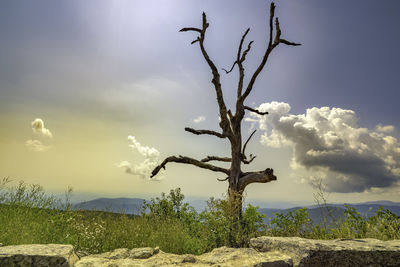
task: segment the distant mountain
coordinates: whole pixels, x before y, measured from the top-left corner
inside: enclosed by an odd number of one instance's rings
[[[106,211],[118,213],[135,214],[139,214],[143,206],[145,200],[138,198],[99,198],[92,200],[78,203],[73,205],[73,209],[80,210],[91,210]]]
[[[375,205],[390,206],[396,206],[400,207],[400,202],[395,202],[384,200],[380,201],[372,201],[360,203],[357,204],[371,204]]]
[[[139,214],[142,209],[145,199],[137,198],[98,198],[93,200],[78,203],[73,205],[73,209],[88,210],[101,210],[118,213],[123,212],[127,214]],[[375,211],[379,209],[380,206],[391,211],[398,216],[400,216],[400,203],[388,201],[372,201],[370,202],[352,204],[347,204],[350,206],[355,208],[362,215],[368,217],[375,215]],[[327,224],[333,223],[328,215],[327,210],[316,205],[307,206],[310,217],[314,224],[324,224],[324,217],[328,218]],[[291,208],[260,208],[259,212],[266,215],[265,221],[270,222],[269,218],[273,217],[275,213],[281,213],[286,214],[291,211],[294,212],[302,207],[293,207]],[[343,220],[344,218],[345,204],[327,204],[327,207],[329,207],[331,216],[336,220]],[[206,205],[206,201],[201,199],[190,198],[186,201],[199,212],[203,211]]]
[[[330,214],[330,217],[326,208],[315,205],[309,206],[307,208],[311,219],[314,224],[320,224],[320,225],[324,223],[324,216],[326,219],[325,223],[328,225],[334,222],[334,220],[341,221],[345,218],[344,212],[346,209],[344,204],[327,204]],[[351,207],[354,207],[361,215],[366,217],[370,217],[375,215],[380,206],[392,212],[398,216],[400,216],[400,203],[397,203],[389,201],[376,201],[374,202],[369,202],[353,204],[347,204]],[[303,207],[293,207],[295,208],[283,209],[278,209],[262,208],[258,210],[262,213],[266,215],[265,221],[267,222],[271,221],[269,219],[273,217],[275,213],[279,213],[286,214],[290,212],[294,212]]]

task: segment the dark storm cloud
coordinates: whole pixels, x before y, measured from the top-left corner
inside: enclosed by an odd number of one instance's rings
[[[294,166],[301,166],[311,170],[324,170],[328,172],[324,181],[328,191],[344,193],[361,192],[374,188],[386,188],[395,184],[400,179],[400,145],[396,138],[377,131],[373,131],[360,127],[357,122],[357,117],[354,111],[327,107],[307,109],[305,114],[294,115],[289,113],[291,107],[285,103],[272,102],[259,105],[260,110],[269,112],[268,116],[253,115],[248,121],[259,122],[260,128],[265,131],[262,137],[262,143],[269,146],[279,147],[285,145],[292,145],[294,150],[293,159]],[[310,177],[309,183],[314,184],[314,178]],[[385,128],[394,128],[392,125]]]

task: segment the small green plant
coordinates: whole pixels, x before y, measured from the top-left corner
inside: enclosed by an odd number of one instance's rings
[[[307,233],[311,230],[311,219],[309,218],[308,209],[306,208],[301,208],[294,212],[290,210],[287,214],[279,213],[275,213],[273,218],[270,219],[272,227],[269,231],[273,236],[295,236],[306,237]]]
[[[152,198],[150,202],[145,202],[142,212],[142,217],[147,220],[152,225],[165,226],[165,231],[162,236],[163,237],[157,236],[160,238],[165,239],[165,245],[172,246],[171,240],[175,240],[180,243],[183,243],[178,247],[183,247],[183,249],[177,249],[172,250],[177,253],[181,253],[188,251],[193,254],[198,254],[206,251],[207,243],[202,241],[203,238],[206,234],[200,220],[199,214],[188,203],[184,202],[184,196],[181,192],[180,188],[172,190],[171,189],[169,194],[162,193],[160,197]],[[177,231],[179,234],[171,230],[172,227],[177,227]],[[163,245],[159,245],[161,249],[163,249]],[[180,236],[177,240],[176,236]]]
[[[210,249],[217,247],[224,246],[228,244],[229,237],[230,223],[228,215],[229,213],[229,209],[227,200],[225,200],[210,198],[207,202],[207,207],[200,215],[201,220],[208,233],[209,233],[206,237],[209,245],[208,249],[212,250]]]
[[[243,211],[242,224],[242,239],[244,240],[244,244],[247,246],[249,243],[250,239],[256,237],[261,236],[266,234],[266,231],[268,227],[264,220],[266,216],[265,214],[261,214],[258,210],[260,206],[254,206],[250,204],[248,204],[248,205],[244,212]]]
[[[368,218],[361,215],[355,208],[345,204],[346,209],[344,213],[346,217],[343,223],[338,227],[334,229],[330,229],[331,234],[332,238],[375,238],[383,240],[398,239],[400,238],[400,218],[392,212],[381,207],[376,211],[375,210],[375,215]]]
[[[369,228],[371,233],[375,233],[373,237],[378,239],[385,240],[400,239],[400,217],[395,214],[389,210],[385,209],[381,206],[375,213],[375,215],[369,218],[368,221]]]

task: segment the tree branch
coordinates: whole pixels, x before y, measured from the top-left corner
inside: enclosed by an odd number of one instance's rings
[[[227,111],[223,96],[220,80],[220,75],[214,63],[210,58],[204,47],[204,42],[206,30],[209,26],[209,24],[207,21],[206,15],[203,11],[202,18],[202,29],[191,27],[181,28],[180,32],[194,31],[200,33],[200,35],[197,39],[192,42],[192,44],[199,42],[200,48],[203,56],[210,68],[212,72],[212,82],[215,88],[220,113],[221,121],[219,124],[223,132],[223,135],[227,137],[231,136],[232,134],[229,122],[227,118]]]
[[[245,155],[245,150],[248,143],[254,134],[255,134],[256,130],[256,128],[249,137],[245,143],[243,147],[242,154]]]
[[[202,29],[199,42],[201,51],[212,72],[213,77],[212,82],[214,85],[217,97],[217,100],[219,108],[221,120],[220,124],[219,124],[222,130],[224,135],[229,136],[232,134],[229,122],[227,118],[227,111],[223,96],[220,80],[220,75],[214,63],[210,58],[208,54],[205,49],[204,44],[205,32],[209,25],[207,22],[206,14],[203,11],[202,18]]]
[[[248,143],[254,134],[255,134],[256,130],[256,128],[249,137],[245,143],[243,147],[242,154],[242,162],[245,164],[249,164],[257,157],[250,154],[250,160],[247,160],[247,158],[245,154],[245,150],[247,146]]]
[[[191,42],[191,46],[192,45],[195,43],[200,41],[200,40],[199,36],[198,38]]]
[[[210,130],[196,130],[192,128],[186,127],[185,126],[185,131],[187,131],[197,135],[205,134],[212,135],[216,136],[220,138],[225,138],[228,137],[223,134]]]
[[[268,46],[266,50],[262,60],[260,64],[256,70],[251,78],[245,91],[238,100],[238,102],[239,100],[242,104],[246,98],[250,93],[257,78],[260,73],[264,67],[272,50],[282,42],[283,43],[287,45],[291,45],[296,46],[301,44],[299,44],[290,42],[284,39],[280,39],[281,33],[281,31],[278,18],[276,18],[275,23],[276,32],[274,42],[272,42],[273,38],[273,23],[275,8],[275,4],[272,2],[270,6],[270,12],[269,29],[270,33]]]
[[[280,24],[279,23],[279,19],[277,18],[275,19],[275,23],[276,33],[274,42],[273,46],[274,44],[274,47],[278,45],[279,43],[280,38],[281,34]]]
[[[248,47],[243,54],[241,52],[244,40],[250,29],[249,27],[243,35],[240,42],[237,54],[237,58],[233,64],[230,70],[228,72],[227,70],[223,68],[223,69],[226,73],[227,74],[231,72],[236,64],[238,64],[242,63],[245,59],[245,58],[251,47],[252,41],[249,43]]]
[[[198,28],[190,27],[185,27],[187,28],[183,28],[178,32],[180,32],[195,31],[201,33],[202,33],[202,30]]]
[[[269,36],[269,40],[268,47],[271,47],[272,43],[273,33],[273,21],[275,9],[275,4],[272,2],[270,6],[270,11],[269,28],[270,31]]]
[[[234,118],[234,117],[230,109],[227,111],[228,115],[230,121],[233,122]]]
[[[247,157],[243,154],[242,162],[245,164],[249,164],[257,157],[251,154],[250,155],[250,160],[247,160]]]
[[[224,157],[212,156],[207,156],[207,157],[201,160],[201,162],[217,161],[230,162],[232,161],[232,159],[228,157]]]
[[[237,55],[237,61],[239,62],[240,60],[242,47],[244,42],[245,38],[250,30],[250,28],[248,28],[243,35],[240,42]]]
[[[238,189],[239,187],[239,192],[243,192],[247,185],[251,184],[252,183],[266,183],[272,181],[277,180],[277,178],[273,173],[273,169],[269,168],[265,169],[267,170],[256,172],[249,172],[243,173],[240,179],[239,180],[239,184]]]
[[[240,43],[238,50],[237,57],[237,62],[239,70],[239,78],[237,92],[237,98],[239,98],[241,96],[243,87],[244,75],[244,71],[243,62],[245,61],[247,53],[249,52],[251,48],[251,43],[252,45],[253,41],[249,42],[247,49],[241,55],[242,46],[244,42],[245,38],[250,30],[250,28],[248,28],[242,37]]]
[[[262,112],[256,109],[246,106],[244,106],[244,109],[246,109],[252,112],[256,113],[260,115],[266,115],[270,113],[266,112]]]
[[[250,41],[246,50],[244,51],[240,60],[240,63],[244,62],[247,55],[251,48],[251,46],[254,41]]]
[[[218,181],[225,181],[229,179],[229,176],[223,179],[221,179],[217,178]]]
[[[288,41],[284,39],[279,39],[279,43],[281,43],[292,46],[298,46],[302,45],[300,43],[296,43]]]
[[[211,165],[197,160],[189,157],[183,156],[175,157],[177,156],[170,156],[165,159],[161,164],[156,167],[155,168],[152,172],[151,178],[158,174],[161,168],[165,169],[165,165],[170,162],[181,163],[194,165],[198,167],[206,169],[217,172],[221,172],[226,174],[229,175],[230,171],[227,169]]]
[[[235,61],[232,66],[230,70],[228,71],[224,68],[221,69],[224,70],[226,74],[228,74],[232,71],[234,67],[237,63],[237,61]]]

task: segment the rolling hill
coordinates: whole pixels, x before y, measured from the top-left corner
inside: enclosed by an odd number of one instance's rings
[[[317,205],[308,206],[308,211],[311,219],[314,224],[320,224],[324,222],[322,218],[327,217],[327,224],[331,224],[335,219],[340,221],[345,218],[344,211],[346,210],[345,206],[346,204],[327,204],[331,216],[328,215],[326,208],[317,206]],[[362,216],[369,217],[375,215],[375,211],[381,206],[385,209],[389,210],[398,216],[400,216],[400,203],[393,202],[389,201],[379,201],[375,202],[369,202],[353,204],[348,204],[350,207],[354,207]],[[269,222],[269,218],[273,217],[275,213],[281,213],[286,214],[290,212],[294,212],[303,207],[293,207],[295,208],[283,209],[278,209],[260,208],[259,211],[266,216],[265,222]]]
[[[145,200],[138,198],[99,198],[92,200],[78,203],[73,205],[73,209],[80,210],[100,210],[118,213],[136,214],[140,214],[142,208]]]
[[[78,210],[103,210],[116,213],[139,214],[141,212],[145,199],[137,198],[98,198],[93,200],[78,203],[73,205],[73,208]],[[326,204],[330,211],[331,216],[328,216],[327,210],[316,205],[307,206],[310,217],[314,224],[324,224],[324,216],[329,220],[325,223],[330,224],[334,220],[343,220],[344,218],[345,204]],[[352,207],[353,207],[364,216],[368,217],[375,215],[375,211],[381,206],[384,208],[389,210],[398,216],[400,216],[400,203],[388,201],[375,201],[373,202],[368,202],[352,204],[347,204]],[[259,212],[266,215],[265,221],[270,222],[269,218],[273,217],[275,213],[281,213],[286,214],[291,211],[294,212],[303,207],[294,207],[283,209],[275,208],[260,208]],[[205,201],[202,205],[199,200],[189,200],[188,203],[193,206],[204,208]],[[204,209],[196,208],[199,212]]]

